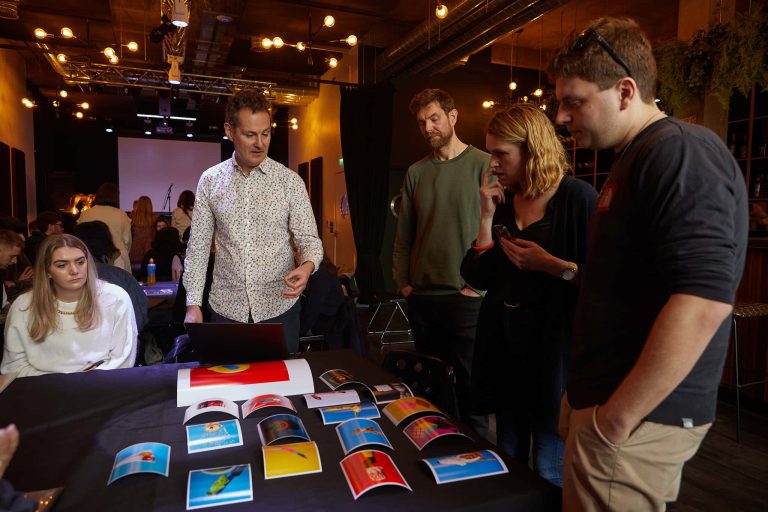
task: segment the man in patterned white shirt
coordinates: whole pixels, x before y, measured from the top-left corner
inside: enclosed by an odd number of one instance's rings
[[[323,255],[323,249],[304,184],[296,173],[267,156],[272,130],[272,120],[267,99],[262,93],[246,89],[232,96],[227,104],[224,125],[226,134],[235,146],[233,157],[205,171],[198,182],[194,214],[185,262],[184,285],[187,291],[187,307],[185,322],[202,322],[202,295],[212,239],[215,239],[216,253],[209,301],[212,322],[283,322],[289,352],[298,351],[300,305],[298,299],[312,273],[319,265]],[[290,239],[295,241],[300,265],[296,267]]]

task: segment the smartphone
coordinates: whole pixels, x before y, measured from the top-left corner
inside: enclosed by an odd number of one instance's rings
[[[495,237],[499,239],[504,238],[509,240],[513,238],[512,235],[506,226],[502,224],[497,224],[492,227],[492,231]]]

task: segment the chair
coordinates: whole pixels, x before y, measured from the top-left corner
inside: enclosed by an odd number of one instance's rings
[[[733,363],[735,378],[736,409],[737,417],[736,437],[737,443],[740,443],[740,432],[741,428],[740,415],[740,393],[742,388],[767,383],[768,379],[764,378],[760,380],[742,383],[740,377],[737,319],[768,317],[768,304],[762,303],[736,303],[734,307],[732,315],[733,337]]]
[[[406,305],[405,299],[399,297],[391,296],[384,297],[378,296],[373,297],[378,301],[374,312],[369,321],[366,331],[366,336],[379,336],[380,345],[387,345],[397,343],[412,343],[412,339],[388,341],[387,336],[399,334],[411,336],[411,329],[409,319],[403,306]],[[381,311],[382,317],[386,315],[386,311],[390,311],[383,329],[378,329],[374,330],[374,325],[380,325],[380,320],[377,324],[377,319]],[[398,329],[393,327],[393,323],[398,316],[405,325]]]
[[[408,385],[414,393],[429,400],[444,412],[454,417],[458,418],[458,408],[455,389],[456,383],[456,377],[452,366],[438,358],[411,351],[399,350],[391,350],[384,356],[382,367]]]

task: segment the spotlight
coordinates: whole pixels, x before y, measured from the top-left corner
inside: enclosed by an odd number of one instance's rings
[[[57,58],[58,62],[62,63],[66,63],[67,62],[67,58],[65,54],[61,53],[59,54],[58,54],[56,58]]]
[[[438,19],[445,19],[448,13],[448,8],[443,4],[436,4],[435,9],[435,14]]]
[[[174,0],[172,14],[171,18],[172,24],[178,27],[183,28],[188,26],[190,17],[190,13],[187,5],[185,0]]]
[[[181,74],[179,65],[183,62],[183,58],[180,56],[169,56],[168,61],[171,65],[168,75],[168,82],[174,85],[177,85],[181,83]]]
[[[74,37],[73,31],[70,28],[66,27],[62,27],[60,32],[61,36],[68,39]]]
[[[332,68],[336,68],[338,65],[338,60],[334,57],[330,57],[332,58],[328,59],[328,65]]]
[[[61,98],[67,98],[68,96],[68,92],[64,89],[63,89],[58,92],[60,93],[58,93]]]
[[[35,30],[34,28],[34,36],[39,39],[43,39],[47,37],[47,33],[44,29],[40,28],[36,28]]]
[[[352,47],[356,46],[358,42],[358,38],[354,34],[350,34],[345,40],[346,43],[351,47]]]
[[[330,28],[334,26],[335,22],[335,18],[331,15],[326,15],[323,21],[323,25],[328,28]]]
[[[134,42],[136,41],[132,41],[127,44],[127,48],[132,52],[136,52],[138,49],[138,43]]]
[[[284,42],[279,36],[276,36],[272,41],[274,48],[279,48],[283,47],[285,43]]]

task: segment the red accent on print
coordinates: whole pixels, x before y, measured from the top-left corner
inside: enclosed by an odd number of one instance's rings
[[[221,372],[222,367],[198,368],[190,370],[190,388],[196,388],[209,386],[240,385],[258,384],[289,381],[288,369],[283,361],[272,361],[237,365],[225,365],[227,371]]]

